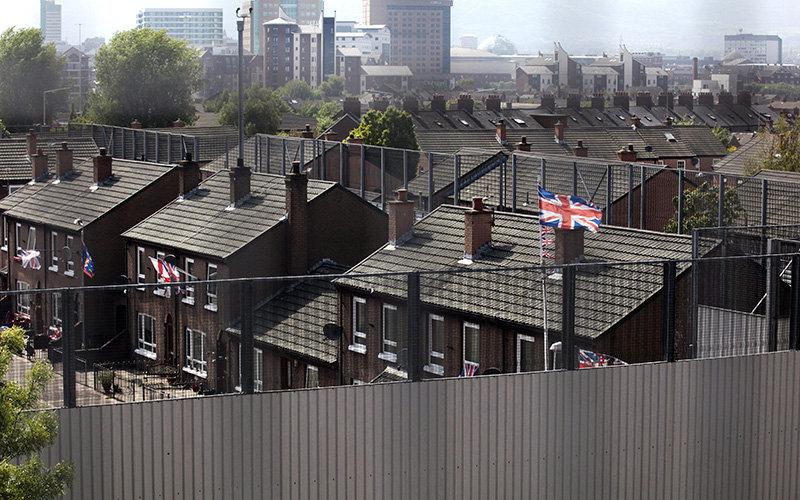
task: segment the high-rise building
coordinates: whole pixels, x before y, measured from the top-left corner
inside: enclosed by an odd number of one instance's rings
[[[213,8],[201,9],[159,8],[148,8],[137,13],[137,28],[149,27],[158,30],[166,30],[168,37],[187,40],[190,45],[202,48],[209,48],[223,45],[225,38],[225,33],[223,27],[223,13],[222,9]]]
[[[41,0],[40,5],[40,25],[45,43],[53,42],[57,42],[61,41],[61,5],[55,4],[55,0]]]
[[[323,80],[323,33],[319,21],[315,24],[302,25],[279,9],[279,16],[263,24],[263,42],[264,86],[272,88],[278,88],[295,79],[305,81],[311,88],[317,88]]]
[[[262,54],[261,48],[263,41],[263,32],[262,27],[265,23],[280,17],[280,11],[300,25],[314,25],[319,24],[323,8],[323,0],[276,0],[272,2],[261,2],[249,0],[242,3],[242,11],[247,12],[252,7],[252,19],[245,19],[245,33],[243,37],[245,48],[255,54]]]
[[[451,22],[450,11],[453,4],[452,0],[363,0],[364,16],[364,24],[373,25],[387,24],[391,32],[391,64],[408,66],[416,74],[433,74],[442,75],[450,73],[450,52]]]
[[[761,64],[782,64],[782,39],[775,35],[766,35],[740,34],[733,35],[724,35],[724,50],[725,54],[735,51],[739,52],[745,57],[754,63]]]

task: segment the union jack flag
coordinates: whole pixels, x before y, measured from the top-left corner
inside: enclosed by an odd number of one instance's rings
[[[460,377],[471,377],[476,375],[478,370],[478,365],[468,362],[464,362],[464,363]]]
[[[29,268],[37,270],[41,268],[41,261],[40,252],[37,250],[29,250],[21,249],[21,260],[23,268]]]
[[[616,358],[615,357],[599,353],[595,353],[591,351],[580,349],[579,352],[579,368],[586,368],[602,366],[621,365],[627,365],[627,363]]]
[[[95,271],[93,261],[83,241],[81,241],[81,253],[83,261],[83,271],[88,277],[93,278]]]
[[[539,195],[539,216],[540,224],[565,229],[573,229],[582,228],[597,233],[602,217],[602,211],[595,205],[590,203],[579,197],[573,196],[551,194],[538,185]]]
[[[159,276],[163,281],[168,283],[173,282],[180,282],[179,272],[177,267],[162,259],[158,259],[151,257],[149,257],[155,269]]]

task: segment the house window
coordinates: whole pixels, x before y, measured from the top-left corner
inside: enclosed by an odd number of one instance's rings
[[[217,283],[209,283],[206,288],[206,294],[207,298],[205,308],[212,311],[217,311]],[[207,266],[207,280],[217,280],[217,265],[209,263]]]
[[[350,350],[362,353],[366,353],[367,348],[366,344],[367,332],[367,306],[365,298],[355,297],[353,299],[353,336],[352,343],[349,347]]]
[[[70,276],[74,276],[74,259],[73,261],[74,253],[72,252],[74,237],[70,235],[67,235],[66,240],[66,246],[71,249],[69,261],[68,259],[66,265],[65,275]]]
[[[283,358],[281,360],[281,389],[291,389],[292,385],[292,360]]]
[[[185,258],[184,265],[184,271],[186,272],[185,279],[187,283],[184,287],[185,291],[182,301],[187,304],[194,305],[195,301],[195,287],[187,282],[194,281],[194,260],[190,258]]]
[[[21,243],[21,224],[16,222],[15,227],[15,239],[16,251],[16,255],[20,255],[21,253],[22,248]]]
[[[52,317],[51,330],[57,330],[62,327],[61,308],[61,293],[51,293],[51,299]]]
[[[390,304],[383,304],[383,349],[379,356],[382,359],[392,362],[396,362],[397,358],[398,330],[399,329],[397,307]]]
[[[517,372],[527,372],[534,371],[534,338],[526,335],[518,334],[517,337]]]
[[[429,356],[428,363],[425,367],[425,371],[440,375],[444,375],[444,317],[439,315],[430,314],[428,318],[428,328]]]
[[[22,314],[30,315],[30,311],[32,302],[32,298],[31,294],[21,294],[17,296],[17,311]],[[30,285],[26,282],[21,281],[17,281],[16,290],[30,290]]]
[[[464,322],[463,327],[463,358],[464,370],[472,369],[476,372],[480,365],[480,332],[479,325],[472,323]]]
[[[59,269],[58,260],[59,256],[58,241],[58,234],[55,232],[51,232],[51,242],[50,246],[51,256],[51,264],[48,269],[57,273]]]
[[[137,273],[137,283],[142,284],[146,283],[145,266],[145,250],[141,247],[137,247],[137,255],[136,259]],[[139,288],[139,290],[144,290],[144,288]]]
[[[259,392],[263,391],[263,351],[258,348],[254,348],[254,361],[253,366],[254,370],[253,377],[253,385],[254,391]]]
[[[36,248],[36,228],[34,227],[29,227],[29,232],[27,244],[27,248],[28,250],[32,250]]]
[[[315,366],[308,365],[306,368],[306,387],[310,388],[319,387],[319,369]]]
[[[187,328],[186,333],[186,364],[183,370],[203,378],[207,377],[207,363],[204,357],[206,340],[206,334],[198,330]]]
[[[685,160],[678,160],[677,163],[677,168],[680,169],[685,169],[686,165],[686,164]]]
[[[2,249],[6,251],[8,250],[9,240],[9,224],[8,219],[4,217],[3,220],[3,244]]]
[[[138,347],[135,351],[136,353],[152,359],[156,359],[155,326],[155,317],[146,314],[140,313],[138,315]]]
[[[153,293],[160,296],[165,297],[170,297],[170,287],[161,287],[155,288]],[[155,278],[156,283],[164,283],[165,281],[163,277],[158,271],[158,268],[154,268]],[[160,251],[156,253],[156,259],[163,261],[165,260],[165,252]]]

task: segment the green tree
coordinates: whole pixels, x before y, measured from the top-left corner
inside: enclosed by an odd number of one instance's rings
[[[726,128],[717,125],[712,128],[712,132],[717,138],[726,148],[730,147],[731,132]]]
[[[473,90],[476,88],[475,83],[475,78],[462,78],[457,81],[455,85],[460,88],[466,90]]]
[[[28,125],[42,121],[42,107],[44,91],[60,87],[60,72],[64,65],[64,59],[56,56],[56,50],[53,44],[43,45],[42,30],[31,28],[16,31],[11,27],[0,35],[0,108],[0,114],[8,125]],[[48,95],[48,118],[54,114],[57,104],[65,102],[66,92],[56,92]]]
[[[411,115],[390,105],[385,112],[371,110],[363,116],[360,126],[351,133],[354,137],[360,137],[364,144],[414,150],[419,149],[415,134]]]
[[[762,149],[763,153],[759,156],[745,159],[744,170],[747,175],[753,175],[763,169],[799,172],[800,168],[800,121],[796,121],[791,125],[785,118],[781,117],[771,130],[764,128],[751,140],[758,141],[763,145]]]
[[[695,189],[686,189],[683,193],[683,221],[682,234],[688,234],[693,228],[712,227],[718,226],[719,202],[719,187],[705,182]],[[724,195],[723,206],[723,224],[728,225],[737,225],[742,222],[746,223],[747,214],[740,202],[737,189],[727,188]],[[675,215],[668,221],[664,232],[677,233],[678,225],[678,196],[672,199]]]
[[[281,113],[289,110],[288,105],[270,89],[252,87],[244,91],[243,113],[244,129],[245,135],[254,135],[258,133],[276,134],[281,122]],[[227,101],[221,107],[218,118],[220,125],[230,125],[238,127],[238,93],[230,93]]]
[[[325,82],[322,83],[319,87],[319,91],[328,98],[341,96],[343,94],[345,85],[345,78],[337,75],[330,75]]]
[[[333,102],[315,101],[311,101],[304,104],[300,111],[300,115],[305,116],[313,116],[317,121],[317,129],[319,133],[321,133],[328,129],[334,122],[333,117],[342,110],[339,103]]]
[[[304,100],[314,98],[314,91],[305,81],[299,80],[291,80],[277,90],[278,94],[285,99],[295,99]]]
[[[116,33],[110,42],[97,50],[96,65],[97,92],[91,96],[89,113],[92,120],[107,124],[127,126],[136,118],[145,127],[169,127],[177,118],[190,125],[196,120],[195,109],[192,94],[200,88],[202,72],[197,51],[189,47],[186,41],[167,37],[166,31],[158,31],[148,28],[141,28]]]
[[[71,463],[61,462],[50,468],[46,467],[39,458],[40,451],[54,442],[58,429],[58,420],[55,412],[40,410],[40,395],[53,374],[52,368],[47,361],[41,360],[33,364],[23,383],[6,381],[6,376],[13,360],[12,353],[20,353],[24,346],[24,331],[17,326],[0,332],[0,412],[0,499],[47,499],[61,496],[74,478],[74,468]],[[11,461],[24,458],[18,466]]]

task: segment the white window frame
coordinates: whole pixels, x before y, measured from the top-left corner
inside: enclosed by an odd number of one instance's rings
[[[677,160],[677,168],[680,169],[685,169],[686,167],[686,161],[684,160]]]
[[[30,312],[32,304],[32,294],[18,294],[17,297],[17,312],[23,314],[30,316]],[[16,290],[30,290],[32,286],[28,283],[23,281],[17,280],[16,285]]]
[[[468,364],[476,366],[476,370],[480,368],[480,326],[477,324],[469,322],[463,322],[462,329],[462,358],[463,364],[462,368]],[[466,338],[467,328],[477,330],[478,338],[478,360],[473,360],[467,359]]]
[[[21,245],[21,240],[22,224],[18,222],[16,223],[15,224],[15,239],[16,251],[15,255],[21,255],[22,246]]]
[[[170,286],[165,286],[161,287],[154,288],[153,292],[154,294],[162,297],[169,298],[171,294],[170,293]],[[158,283],[163,283],[165,282],[162,276],[158,273],[158,269],[154,267],[155,281]],[[166,255],[165,252],[157,251],[156,254],[156,259],[165,260]]]
[[[397,306],[392,304],[384,303],[382,306],[382,351],[378,356],[379,358],[393,363],[397,361],[397,352],[399,333],[399,319],[397,315]],[[388,319],[393,313],[395,321],[394,327],[395,329],[395,340],[391,340],[386,337],[386,333],[391,326]],[[394,352],[387,350],[392,348]],[[394,311],[394,313],[388,312],[386,311]]]
[[[365,308],[365,316],[366,314],[366,308],[367,302],[365,298],[353,296],[352,309],[353,331],[352,342],[348,348],[349,350],[364,354],[367,352],[367,331],[358,331],[358,312],[361,307]],[[362,325],[365,330],[367,325]],[[365,321],[368,325],[368,320]]]
[[[72,244],[74,241],[74,236],[70,235],[66,235],[66,246],[70,248],[70,256],[69,260],[67,260],[66,264],[66,268],[64,274],[70,277],[74,276],[75,263],[74,258],[74,252],[72,249]]]
[[[36,227],[30,226],[29,227],[29,231],[27,243],[27,249],[30,250],[34,250],[36,247]]]
[[[157,359],[156,348],[156,344],[155,317],[144,313],[138,313],[137,320],[137,338],[138,342],[137,347],[134,352],[138,354],[153,360]],[[150,337],[148,340],[146,333],[148,325],[150,328]]]
[[[1,248],[4,251],[8,251],[9,241],[9,222],[7,217],[3,217],[3,244]]]
[[[202,378],[207,378],[207,362],[205,359],[205,354],[207,337],[205,332],[186,327],[186,363],[183,368],[183,371]],[[199,337],[200,343],[200,352],[195,352],[196,348],[195,343],[196,337]]]
[[[185,278],[186,283],[184,287],[185,292],[181,302],[191,305],[195,305],[195,288],[193,285],[189,285],[188,282],[194,280],[193,273],[194,275],[194,259],[186,257],[184,260],[184,269],[186,273]]]
[[[529,342],[535,346],[535,338],[531,336],[522,334],[517,334],[516,351],[516,369],[517,373],[522,373],[522,368],[521,364],[522,358],[522,342]]]
[[[136,260],[137,284],[142,284],[146,283],[145,266],[145,249],[142,247],[136,247]],[[143,287],[137,287],[138,290],[143,291],[146,289]]]
[[[433,326],[434,322],[441,322],[442,326],[442,344],[444,344],[444,317],[436,314],[428,314],[428,363],[423,369],[428,372],[439,375],[444,375],[444,352],[439,352],[434,350],[433,333]]]
[[[62,306],[61,301],[61,293],[51,293],[51,305],[52,309],[51,314],[51,323],[50,330],[57,330],[61,329],[62,325],[61,310]]]
[[[253,366],[254,370],[253,377],[253,387],[255,392],[263,392],[263,353],[262,349],[258,348],[254,348],[254,361]]]
[[[215,283],[206,285],[206,300],[205,309],[216,312],[218,309],[218,285]],[[216,280],[218,275],[218,268],[217,264],[207,263],[207,271],[206,276],[207,280]],[[211,272],[213,267],[213,273]]]
[[[306,369],[306,373],[305,388],[319,388],[319,371],[318,367],[311,365],[307,365]],[[311,386],[310,383],[312,379],[312,374],[315,374],[316,381],[315,385]]]
[[[59,261],[58,238],[58,233],[52,230],[50,234],[51,246],[51,263],[48,268],[50,271],[58,273],[59,269]]]

